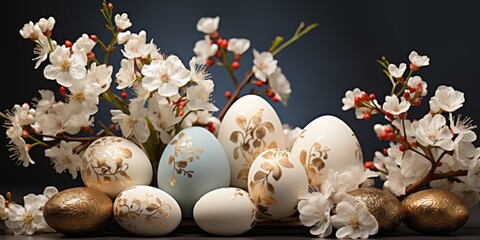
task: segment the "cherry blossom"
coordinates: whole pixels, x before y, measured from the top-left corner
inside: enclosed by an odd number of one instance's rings
[[[77,52],[70,54],[70,50],[64,46],[62,46],[57,48],[54,52],[49,55],[49,57],[51,64],[47,65],[44,71],[45,78],[52,80],[56,80],[61,86],[69,87],[73,85],[73,83],[84,78],[86,74],[86,70],[87,58],[85,54]]]
[[[129,18],[127,13],[123,13],[120,15],[121,14],[116,14],[114,20],[116,25],[118,29],[119,27],[119,31],[122,31],[132,26],[132,24]]]
[[[214,56],[218,49],[218,45],[210,42],[210,38],[207,34],[202,41],[200,40],[196,42],[193,50],[196,55],[196,63],[201,65],[205,65],[207,61],[210,57]]]
[[[86,54],[91,53],[96,44],[96,42],[90,39],[90,38],[87,34],[83,33],[81,37],[76,40],[72,47],[73,52],[77,52]]]
[[[452,133],[451,135],[450,130],[446,125],[446,120],[444,116],[437,114],[433,117],[431,114],[427,114],[420,120],[412,123],[412,129],[418,142],[425,146],[436,146],[440,147],[445,150],[450,151],[454,149],[454,144],[452,140]]]
[[[352,91],[353,90],[349,90],[345,93],[345,97],[342,100],[343,105],[342,110],[345,111],[355,107],[356,106],[355,101],[355,97],[360,97],[362,93],[365,93],[358,88],[356,88]]]
[[[277,67],[277,60],[274,60],[272,53],[268,52],[264,52],[260,53],[256,50],[255,49],[253,50],[254,56],[254,65],[252,69],[255,74],[255,77],[260,80],[264,82],[266,82],[268,76],[273,74],[275,71]]]
[[[414,76],[410,78],[409,79],[407,85],[408,86],[411,88],[416,89],[416,92],[421,86],[421,91],[420,96],[424,97],[425,96],[426,96],[428,92],[427,89],[428,85],[427,82],[423,81],[421,77],[419,76]]]
[[[432,112],[436,113],[442,110],[448,112],[453,112],[457,110],[462,107],[465,100],[463,92],[457,91],[451,87],[448,87],[443,85],[438,87],[435,93],[435,96],[431,98],[430,102],[430,108]]]
[[[210,102],[210,97],[212,93],[214,88],[214,84],[212,80],[202,80],[198,81],[196,86],[189,87],[187,91],[187,107],[191,110],[202,110],[211,112],[218,111],[218,108],[214,106],[214,104]]]
[[[124,45],[124,49],[120,50],[126,58],[131,59],[140,58],[144,56],[144,52],[146,47],[146,32],[142,30],[139,34],[132,33],[130,36],[128,40]]]
[[[241,55],[246,51],[247,51],[250,46],[250,40],[242,38],[232,38],[228,40],[228,45],[227,50],[232,52],[237,55]]]
[[[410,107],[410,102],[402,98],[400,103],[399,98],[395,95],[391,95],[393,96],[387,96],[385,97],[385,101],[382,106],[383,110],[393,115],[399,115],[408,111]]]
[[[416,51],[412,51],[409,56],[409,59],[414,66],[419,67],[428,66],[429,64],[430,58],[427,57],[429,56],[423,55],[424,56],[419,55]]]
[[[136,77],[134,65],[134,60],[126,59],[122,59],[121,62],[121,67],[114,77],[116,77],[117,89],[123,89],[129,87],[131,87],[134,82],[136,79]]]
[[[328,237],[332,232],[332,225],[330,221],[330,206],[328,200],[321,194],[309,194],[305,199],[301,199],[298,204],[298,209],[300,214],[299,218],[303,225],[309,227],[313,227],[309,230],[311,234],[321,237]]]
[[[50,148],[45,150],[45,156],[49,157],[54,165],[54,169],[55,169],[57,173],[62,173],[68,170],[68,171],[72,176],[73,179],[76,179],[78,174],[77,174],[80,169],[81,163],[81,159],[79,155],[74,152],[75,147],[79,146],[81,142],[67,142],[62,140],[59,146]]]
[[[56,22],[54,18],[51,15],[48,19],[42,18],[39,20],[38,24],[42,32],[45,33],[47,31],[52,31]]]
[[[401,63],[398,68],[397,66],[393,64],[389,64],[388,66],[388,70],[391,75],[396,78],[401,78],[403,75],[406,69],[406,65],[405,63]]]
[[[177,56],[171,55],[165,60],[156,60],[152,61],[149,65],[145,65],[142,70],[142,74],[145,76],[142,81],[143,87],[149,91],[153,91],[158,89],[158,93],[162,96],[168,97],[174,95],[178,92],[178,88],[186,84],[190,79],[190,72],[185,68],[180,59]]]
[[[331,217],[331,221],[333,226],[338,229],[336,232],[336,238],[344,238],[348,237],[353,239],[362,238],[368,238],[369,235],[375,235],[378,231],[378,223],[374,216],[370,214],[367,207],[364,202],[358,202],[354,203],[350,201],[343,201],[336,205],[336,210],[337,214]]]
[[[206,34],[210,34],[215,32],[216,31],[217,31],[220,19],[218,16],[213,18],[211,17],[204,17],[200,18],[196,25],[197,31],[202,32]]]
[[[290,83],[282,72],[281,68],[277,67],[273,74],[269,75],[268,78],[269,84],[271,88],[278,100],[285,106],[287,106],[288,100],[292,91],[290,85]]]
[[[145,117],[147,116],[148,110],[143,107],[143,103],[139,101],[132,101],[129,106],[130,115],[125,114],[120,110],[115,109],[110,111],[112,115],[112,122],[120,124],[120,128],[124,137],[129,138],[134,137],[142,143],[146,142],[150,133]]]
[[[87,75],[90,75],[86,78],[93,81],[93,83],[99,86],[101,90],[98,92],[101,93],[106,92],[109,88],[110,90],[110,85],[112,81],[112,75],[113,69],[112,65],[108,66],[104,64],[97,66],[97,64],[96,63],[92,63],[88,72]]]

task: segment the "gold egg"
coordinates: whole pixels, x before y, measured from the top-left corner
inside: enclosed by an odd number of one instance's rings
[[[110,223],[113,216],[113,204],[110,198],[103,192],[91,188],[81,187],[77,187],[62,191],[56,194],[48,200],[44,207],[44,218],[48,225],[57,231],[64,234],[71,235],[79,235],[91,233],[99,230],[109,223]]]
[[[437,189],[429,189],[414,193],[403,200],[402,204],[404,207],[406,214],[404,222],[408,227],[420,233],[433,234],[442,234],[451,232],[456,230],[463,226],[467,221],[469,217],[469,209],[459,197],[448,191]]]
[[[395,230],[401,223],[403,219],[404,215],[404,211],[400,201],[393,195],[385,191],[379,189],[373,188],[360,188],[347,193],[354,197],[357,201],[361,201],[365,203],[370,213],[375,217],[378,222],[379,228],[379,232],[386,232]]]

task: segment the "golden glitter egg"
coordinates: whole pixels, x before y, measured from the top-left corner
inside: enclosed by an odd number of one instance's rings
[[[451,232],[456,230],[463,226],[467,221],[469,217],[469,210],[465,203],[456,195],[448,191],[437,189],[429,189],[414,193],[403,200],[402,204],[406,213],[404,223],[410,228],[418,232],[429,234],[442,234]]]
[[[81,187],[76,187],[62,191],[56,194],[48,200],[44,207],[44,218],[48,225],[58,232],[69,235],[79,235],[91,233],[99,230],[112,221],[113,213],[113,204],[110,198],[103,192],[91,188]]]
[[[386,232],[395,230],[401,223],[403,219],[404,215],[404,211],[400,201],[393,195],[385,191],[379,189],[373,188],[360,188],[347,193],[352,196],[357,200],[365,203],[370,213],[375,217],[378,222],[379,228],[379,232]]]

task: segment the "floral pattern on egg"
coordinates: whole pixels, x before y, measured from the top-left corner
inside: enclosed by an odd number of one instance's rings
[[[191,170],[187,170],[188,163],[192,162],[196,159],[200,159],[200,154],[203,153],[203,149],[195,146],[192,142],[192,136],[186,136],[185,133],[180,133],[177,139],[173,139],[169,144],[175,146],[173,155],[168,156],[168,165],[173,164],[172,176],[169,178],[169,182],[172,187],[175,186],[176,180],[175,174],[180,175],[186,176],[191,179],[195,171]]]

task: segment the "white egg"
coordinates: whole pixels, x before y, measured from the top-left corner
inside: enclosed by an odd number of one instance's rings
[[[201,197],[195,205],[193,215],[194,213],[194,219],[197,225],[206,232],[217,235],[238,235],[247,232],[255,225],[257,209],[256,204],[247,192],[238,188],[220,188],[210,192]]]
[[[310,184],[319,184],[327,176],[329,169],[340,171],[350,167],[357,166],[362,167],[363,159],[362,150],[356,136],[347,124],[338,118],[333,116],[322,116],[309,123],[303,130],[292,147],[292,154],[299,159],[306,169]]]
[[[218,137],[224,148],[230,163],[231,177],[230,185],[236,187],[247,189],[247,176],[254,159],[262,152],[268,149],[275,148],[286,148],[285,138],[280,120],[275,111],[270,104],[260,97],[255,95],[247,95],[237,100],[229,109],[225,115],[220,126]]]
[[[97,189],[105,193],[111,198],[115,198],[120,192],[129,187],[137,185],[146,185],[151,184],[153,172],[149,159],[142,149],[129,140],[123,138],[110,136],[100,138],[95,141],[86,149],[82,159],[81,172],[82,180],[87,187]]]
[[[295,213],[297,209],[298,200],[298,196],[308,190],[308,180],[307,175],[302,165],[299,160],[286,150],[280,149],[270,149],[261,153],[255,160],[252,165],[248,175],[248,190],[251,196],[256,203],[259,211],[265,217],[276,220],[280,220],[288,217]]]
[[[165,192],[157,188],[149,186],[134,186],[125,190],[118,195],[114,203],[114,215],[117,222],[123,229],[134,234],[144,236],[158,236],[168,234],[177,228],[181,221],[181,210],[175,199]]]

